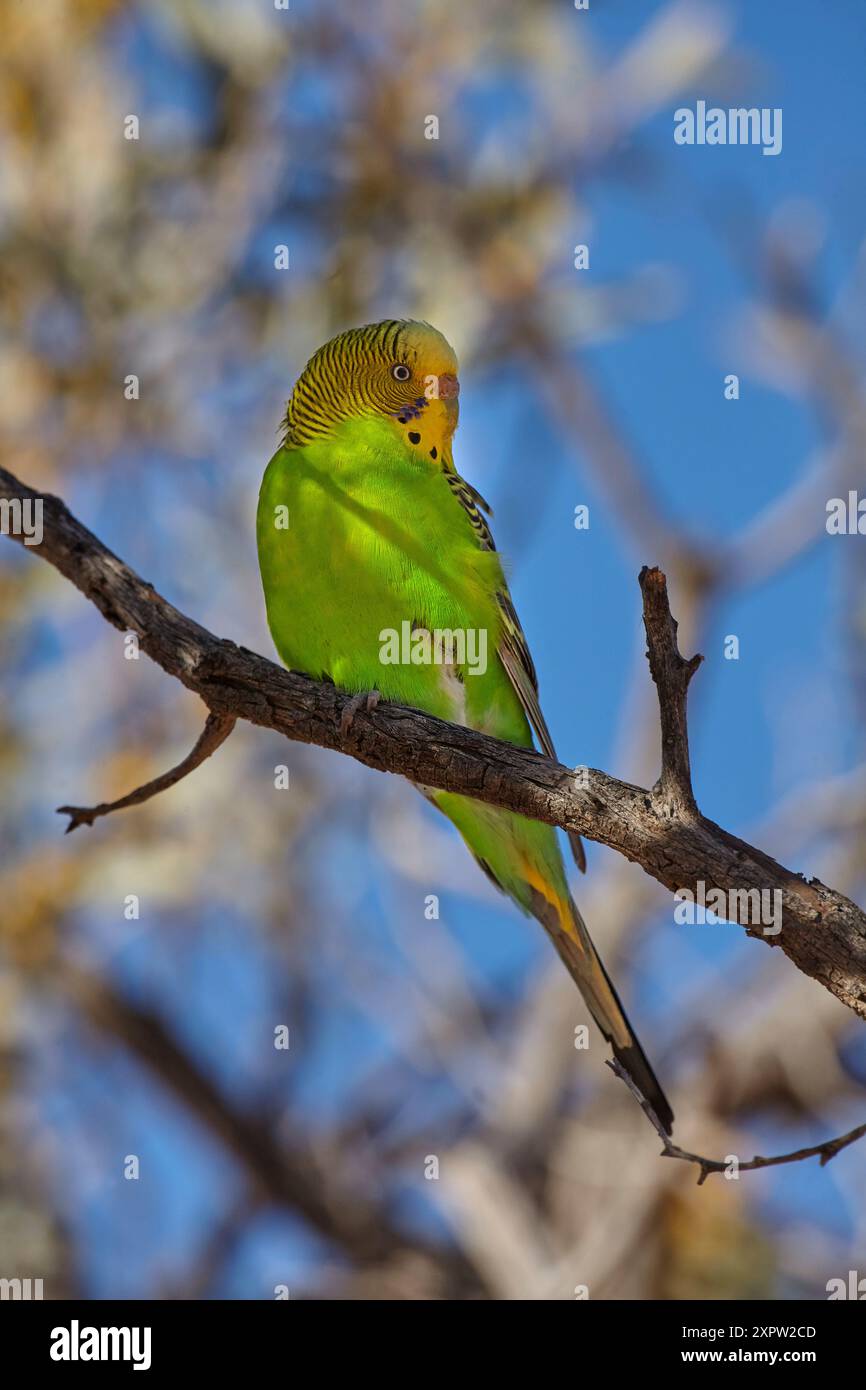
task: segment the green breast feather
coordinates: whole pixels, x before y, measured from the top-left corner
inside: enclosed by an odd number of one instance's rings
[[[496,594],[505,585],[496,551],[479,544],[478,529],[440,468],[402,445],[386,420],[362,419],[343,422],[331,437],[277,453],[266,470],[259,501],[258,542],[269,623],[277,649],[286,664],[354,692],[375,689],[384,697],[526,744],[532,740],[526,718],[497,654],[505,618]],[[441,662],[425,660],[425,633],[432,634],[426,650],[436,652],[436,634],[457,634],[455,641],[440,644]]]

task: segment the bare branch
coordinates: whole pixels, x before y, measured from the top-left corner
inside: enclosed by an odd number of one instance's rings
[[[800,970],[815,979],[861,1017],[866,1018],[866,914],[844,895],[780,865],[766,854],[729,833],[682,801],[683,788],[689,785],[687,756],[675,746],[681,723],[684,734],[685,689],[693,662],[660,683],[662,705],[672,698],[681,701],[681,714],[664,712],[663,725],[675,742],[668,745],[668,781],[649,791],[591,769],[587,785],[577,786],[573,771],[535,752],[388,702],[354,712],[348,737],[341,734],[341,718],[352,697],[215,636],[173,607],[76,520],[59,499],[39,495],[0,468],[0,497],[44,502],[41,555],[76,585],[117,629],[137,632],[141,648],[168,673],[198,694],[213,713],[275,730],[294,740],[348,753],[369,767],[398,774],[422,784],[467,795],[605,843],[673,891],[703,883],[732,896],[756,891],[778,894],[781,916],[779,933],[763,934],[744,905],[734,914],[751,935],[781,948]],[[664,649],[664,621],[671,622],[663,584],[652,581],[648,630],[651,648]]]
[[[665,575],[659,569],[644,567],[639,577],[643,598],[650,670],[658,692],[662,739],[662,770],[655,791],[671,803],[680,814],[697,812],[691,781],[686,708],[688,687],[691,679],[703,659],[699,654],[686,661],[679,652],[677,642],[677,624],[670,612]]]
[[[161,792],[173,786],[200,766],[227,738],[236,724],[236,716],[210,713],[203,731],[190,753],[178,765],[118,800],[88,808],[65,805],[56,809],[59,814],[66,814],[71,817],[65,833],[70,833],[83,824],[91,826],[96,819],[116,811],[141,804]]]
[[[671,1141],[651,1106],[644,1098],[617,1059],[606,1059],[606,1063],[619,1078],[624,1081],[655,1129],[663,1143],[662,1157],[671,1157],[696,1164],[699,1168],[698,1185],[702,1185],[711,1173],[728,1173],[731,1168],[730,1160],[711,1159],[683,1149]],[[845,1134],[813,1146],[805,1147],[785,1154],[768,1157],[756,1156],[749,1161],[737,1163],[737,1172],[749,1171],[801,1161],[818,1156],[822,1168],[842,1150],[866,1135],[866,1122]]]

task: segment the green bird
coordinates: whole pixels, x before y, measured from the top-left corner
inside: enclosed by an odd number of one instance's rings
[[[530,748],[534,734],[545,755],[556,756],[540,706],[536,671],[512,602],[487,519],[491,508],[454,467],[451,444],[458,419],[458,362],[449,342],[435,329],[423,322],[389,320],[342,332],[315,352],[294,387],[285,415],[283,443],[267,466],[260,493],[257,523],[259,559],[270,632],[283,663],[363,699],[380,697]],[[564,864],[554,828],[464,796],[421,786],[422,793],[453,822],[483,871],[501,891],[542,924],[620,1062],[668,1132],[674,1114],[633,1031],[569,891]],[[586,866],[577,836],[571,843],[579,868]]]

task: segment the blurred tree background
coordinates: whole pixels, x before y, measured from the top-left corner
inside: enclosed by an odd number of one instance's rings
[[[34,487],[59,493],[84,522],[177,605],[218,633],[270,655],[253,543],[255,498],[291,385],[310,353],[336,330],[383,316],[424,317],[443,330],[461,355],[463,390],[457,466],[490,500],[560,756],[646,784],[657,774],[658,718],[643,653],[636,571],[645,562],[666,568],[683,651],[707,655],[692,692],[693,771],[701,809],[735,832],[863,901],[866,806],[863,539],[827,536],[825,503],[863,482],[865,12],[861,4],[595,0],[582,12],[568,0],[293,0],[285,11],[269,0],[0,0],[0,434],[3,462]],[[454,835],[408,786],[343,759],[242,726],[200,771],[159,799],[66,837],[55,806],[114,798],[179,760],[198,736],[204,711],[146,660],[126,660],[123,642],[55,571],[10,544],[0,548],[0,1276],[44,1278],[46,1297],[275,1297],[569,1299],[584,1285],[592,1298],[823,1297],[827,1279],[866,1269],[866,1151],[696,1186],[694,1169],[658,1159],[658,1140],[604,1065],[602,1040],[574,1049],[585,1008],[538,930],[495,894]],[[717,1156],[789,1149],[846,1130],[866,1116],[864,1027],[852,1013],[736,926],[678,926],[664,890],[608,850],[593,847],[579,901],[673,1099],[680,1143]],[[673,111],[693,101],[784,109],[784,150],[675,146]],[[740,376],[740,399],[724,398],[727,374]]]

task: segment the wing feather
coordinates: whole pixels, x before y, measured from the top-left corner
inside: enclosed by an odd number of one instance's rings
[[[503,586],[496,595],[503,619],[502,636],[498,652],[499,657],[543,752],[551,759],[556,759],[555,748],[539,702],[537,674],[526,639],[507,589]],[[481,549],[496,551],[493,536],[481,509],[491,515],[491,510],[480,494],[454,470],[448,468],[444,474],[453,493],[469,516]],[[579,835],[569,832],[569,840],[576,865],[584,873],[586,868],[585,852]]]
[[[499,656],[539,742],[542,751],[551,759],[557,758],[553,741],[540,706],[537,675],[527,642],[507,589],[496,594],[503,617],[503,631],[499,651]],[[575,863],[581,872],[586,871],[586,859],[580,835],[569,831],[568,837]]]

